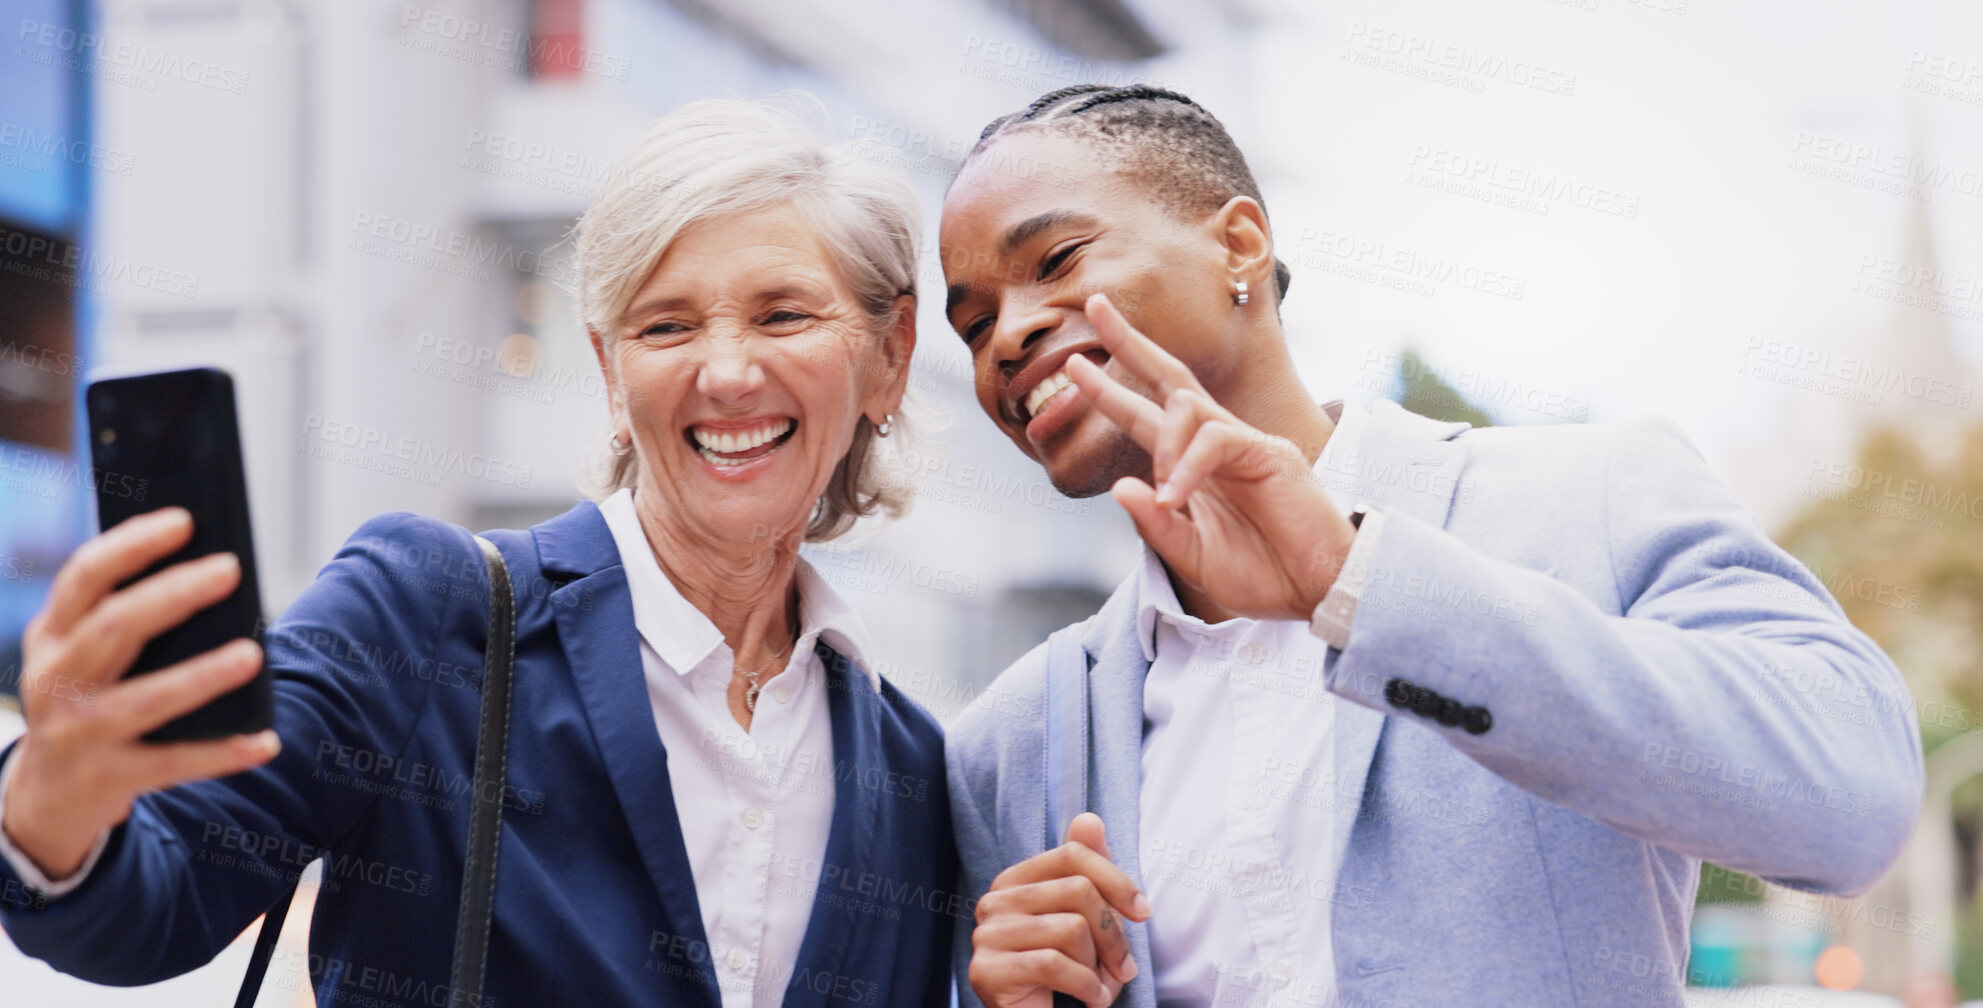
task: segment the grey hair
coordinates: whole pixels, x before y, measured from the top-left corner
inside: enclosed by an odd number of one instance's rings
[[[599,196],[574,229],[579,320],[609,347],[619,338],[620,320],[674,241],[691,224],[789,202],[812,224],[880,338],[900,322],[898,298],[915,293],[921,215],[916,194],[897,174],[851,145],[827,146],[792,106],[789,95],[783,100],[706,99],[687,104],[658,121],[608,173]],[[863,415],[806,528],[806,541],[825,541],[845,533],[860,518],[880,512],[894,518],[907,510],[915,489],[880,458],[876,427]],[[581,489],[595,500],[634,484],[640,468],[636,451],[600,446],[581,477]],[[906,422],[897,415],[889,433],[896,434]]]

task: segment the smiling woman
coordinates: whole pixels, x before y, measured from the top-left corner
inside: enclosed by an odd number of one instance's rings
[[[799,118],[769,103],[718,100],[695,103],[667,117],[613,169],[610,185],[579,225],[580,318],[600,349],[609,380],[616,383],[629,339],[645,350],[697,344],[687,353],[706,356],[713,347],[693,337],[726,337],[735,348],[746,335],[805,337],[777,354],[782,359],[831,369],[844,378],[868,381],[905,369],[914,338],[914,273],[918,233],[915,194],[897,175],[849,150],[822,148]],[[902,431],[905,421],[885,410],[859,415],[806,531],[812,541],[831,539],[863,515],[905,511],[912,494],[876,464],[874,438]],[[641,432],[626,440],[616,391],[615,434],[593,468],[590,489],[597,497],[639,484]],[[713,262],[743,271],[723,279],[698,273]],[[706,423],[713,435],[739,434],[732,419]],[[686,355],[674,352],[652,362],[677,367]],[[694,443],[685,426],[679,440]]]
[[[589,500],[527,531],[489,531],[515,582],[514,719],[509,723],[506,801],[487,961],[489,1001],[540,1004],[820,1005],[826,992],[869,1004],[946,1004],[956,871],[940,730],[929,715],[870,669],[859,618],[798,555],[803,543],[836,537],[864,515],[897,513],[909,499],[877,463],[877,442],[898,429],[914,344],[917,205],[910,189],[880,166],[819,144],[797,117],[769,105],[724,101],[693,104],[658,122],[614,172],[577,234],[581,312],[609,392],[612,427]],[[482,676],[438,676],[434,668],[479,669],[490,620],[479,548],[464,528],[401,513],[369,521],[265,636],[276,679],[273,732],[162,750],[142,745],[142,733],[259,671],[262,653],[248,640],[130,682],[117,682],[144,640],[231,590],[240,568],[213,557],[119,586],[191,535],[183,511],[137,517],[93,540],[65,564],[27,639],[24,682],[86,682],[92,702],[27,685],[27,735],[0,764],[0,887],[38,893],[32,904],[0,902],[7,934],[23,949],[83,978],[130,985],[181,973],[209,960],[291,884],[303,861],[379,866],[382,878],[425,878],[417,893],[362,879],[323,890],[312,911],[312,982],[327,1005],[365,976],[448,997],[449,933],[459,894],[473,766]],[[862,879],[860,900],[829,890],[845,879]]]

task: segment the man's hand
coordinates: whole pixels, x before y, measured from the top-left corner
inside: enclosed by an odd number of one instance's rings
[[[1254,429],[1210,398],[1188,367],[1129,325],[1103,294],[1091,296],[1085,308],[1094,330],[1111,356],[1154,391],[1155,402],[1126,388],[1084,357],[1069,358],[1068,371],[1083,396],[1151,455],[1156,487],[1130,476],[1115,483],[1113,495],[1134,520],[1140,534],[1175,573],[1229,611],[1254,618],[1308,620],[1338,575],[1356,533],[1312,476],[1309,461],[1293,443]]]
[[[1051,1008],[1054,991],[1073,995],[1094,1008],[1106,1008],[1138,971],[1119,917],[1147,921],[1151,908],[1142,892],[1110,859],[1101,818],[1085,812],[1070,823],[1067,843],[1005,869],[978,902],[968,982],[987,1008]]]

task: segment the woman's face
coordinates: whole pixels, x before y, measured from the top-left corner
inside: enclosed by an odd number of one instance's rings
[[[814,230],[790,203],[698,222],[682,232],[634,297],[611,342],[593,338],[611,389],[615,431],[637,451],[641,464],[636,496],[660,506],[645,509],[651,517],[694,535],[736,541],[778,540],[804,528],[864,414],[877,423],[899,407],[915,337],[913,299],[899,299],[901,324],[879,334]]]

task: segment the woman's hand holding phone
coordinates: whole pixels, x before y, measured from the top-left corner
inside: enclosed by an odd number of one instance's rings
[[[263,664],[260,646],[241,638],[151,674],[122,679],[147,641],[229,595],[240,580],[240,562],[225,552],[178,564],[120,588],[120,584],[183,546],[192,536],[192,519],[184,509],[168,508],[129,519],[83,544],[58,571],[45,606],[26,627],[21,697],[28,730],[11,757],[0,830],[51,879],[61,879],[80,869],[101,834],[128,818],[135,799],[147,792],[243,771],[268,762],[280,748],[273,730],[213,740],[156,744],[141,740],[147,732],[254,679]]]

